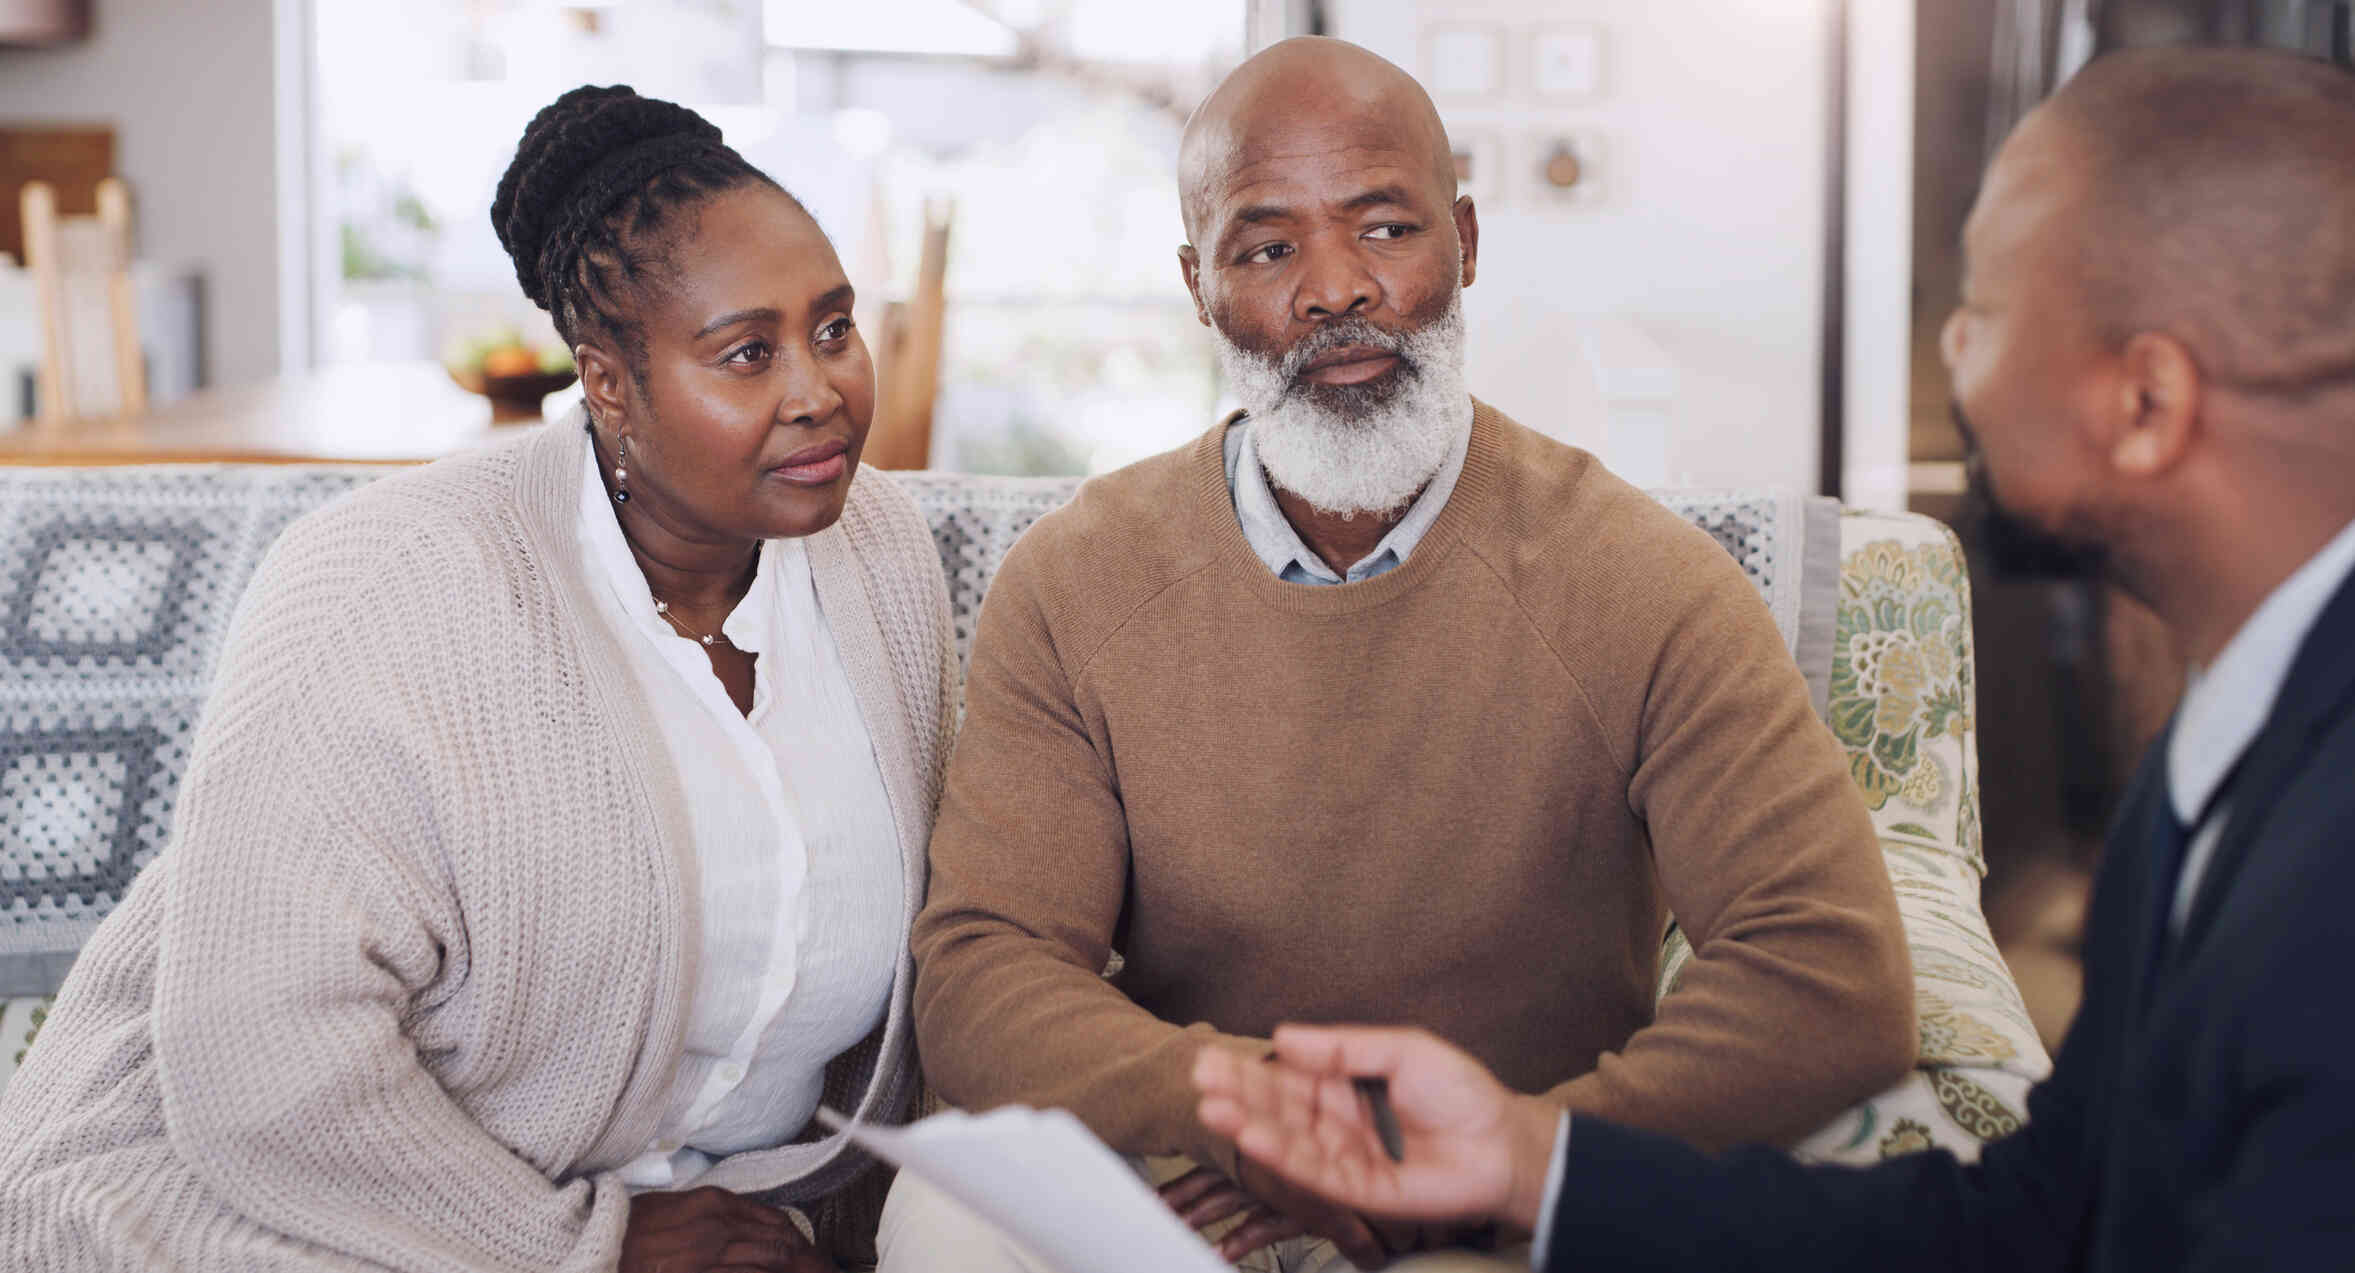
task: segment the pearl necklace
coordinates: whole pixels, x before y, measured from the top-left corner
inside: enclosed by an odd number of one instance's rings
[[[697,640],[706,647],[714,646],[716,642],[725,642],[732,647],[732,642],[728,642],[723,633],[701,633],[692,628],[671,611],[666,601],[656,599],[654,607],[656,614],[666,620],[685,636]]]

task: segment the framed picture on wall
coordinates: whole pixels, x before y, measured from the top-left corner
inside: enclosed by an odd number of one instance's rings
[[[1535,28],[1526,42],[1526,90],[1529,96],[1551,103],[1595,102],[1606,94],[1605,39],[1601,27],[1584,24],[1561,24]]]
[[[1491,129],[1460,127],[1449,123],[1447,131],[1452,151],[1459,195],[1471,196],[1479,208],[1500,207],[1505,198],[1505,188],[1501,138]]]
[[[1424,28],[1422,35],[1423,84],[1436,100],[1468,102],[1492,101],[1505,93],[1505,42],[1502,27],[1466,24],[1437,24]]]

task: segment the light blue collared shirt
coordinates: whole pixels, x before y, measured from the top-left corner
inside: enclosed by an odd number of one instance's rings
[[[1370,553],[1339,576],[1303,541],[1281,511],[1258,458],[1247,416],[1229,427],[1223,440],[1226,475],[1241,528],[1250,547],[1271,572],[1284,582],[1316,586],[1359,582],[1383,575],[1403,564],[1441,514],[1460,477],[1468,453],[1469,428],[1459,433],[1438,471],[1406,513]]]
[[[2208,667],[2195,672],[2181,702],[2165,763],[2176,816],[2195,834],[2184,861],[2170,915],[2170,926],[2178,930],[2186,921],[2229,814],[2225,807],[2208,808],[2233,768],[2269,719],[2300,648],[2324,609],[2355,570],[2355,522],[2351,524],[2270,594]],[[2205,824],[2192,826],[2206,809]]]

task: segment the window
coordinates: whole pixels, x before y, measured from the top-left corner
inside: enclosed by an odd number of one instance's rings
[[[610,0],[603,4],[486,0],[424,0],[392,10],[354,0],[318,0],[319,207],[332,221],[335,263],[319,341],[326,361],[433,358],[503,325],[552,341],[546,319],[523,300],[487,218],[492,193],[527,120],[558,93],[579,83],[627,83],[705,112],[739,150],[798,195],[832,236],[872,319],[913,286],[927,202],[953,206],[941,387],[933,424],[935,466],[997,472],[1096,472],[1181,443],[1210,424],[1218,396],[1216,358],[1179,279],[1175,152],[1185,113],[1243,53],[1247,3],[1149,7],[1126,0],[863,0],[853,5],[784,0]]]

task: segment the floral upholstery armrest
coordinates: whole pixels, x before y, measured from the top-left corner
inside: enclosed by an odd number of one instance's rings
[[[1843,515],[1840,586],[1827,723],[1849,756],[1850,772],[1874,819],[1895,890],[1914,968],[1920,1040],[1916,1068],[1901,1084],[1853,1109],[1800,1144],[1796,1152],[1811,1160],[1854,1164],[1939,1145],[1972,1160],[1982,1144],[2020,1126],[2026,1091],[2051,1067],[2007,967],[1991,938],[1980,908],[1979,885],[1985,869],[1979,815],[1974,673],[1969,585],[1959,544],[1943,525],[1924,516],[1850,511]],[[1670,993],[1691,952],[1681,933],[1672,933],[1663,956],[1662,993]]]
[[[1943,524],[1919,515],[1852,512],[1843,518],[1843,561],[1829,724],[1850,756],[1851,773],[1872,812],[1898,898],[1915,972],[1920,1054],[1914,1074],[1802,1144],[1800,1153],[1824,1161],[1861,1162],[1936,1145],[1971,1160],[1981,1145],[2021,1126],[2026,1090],[2048,1073],[2051,1064],[1980,909],[1980,883],[1985,871],[1979,807],[1975,674],[1969,582],[1960,544]]]
[[[45,1021],[53,1000],[46,997],[24,997],[0,1000],[0,1089],[4,1089],[7,1082],[21,1066],[27,1052]]]

